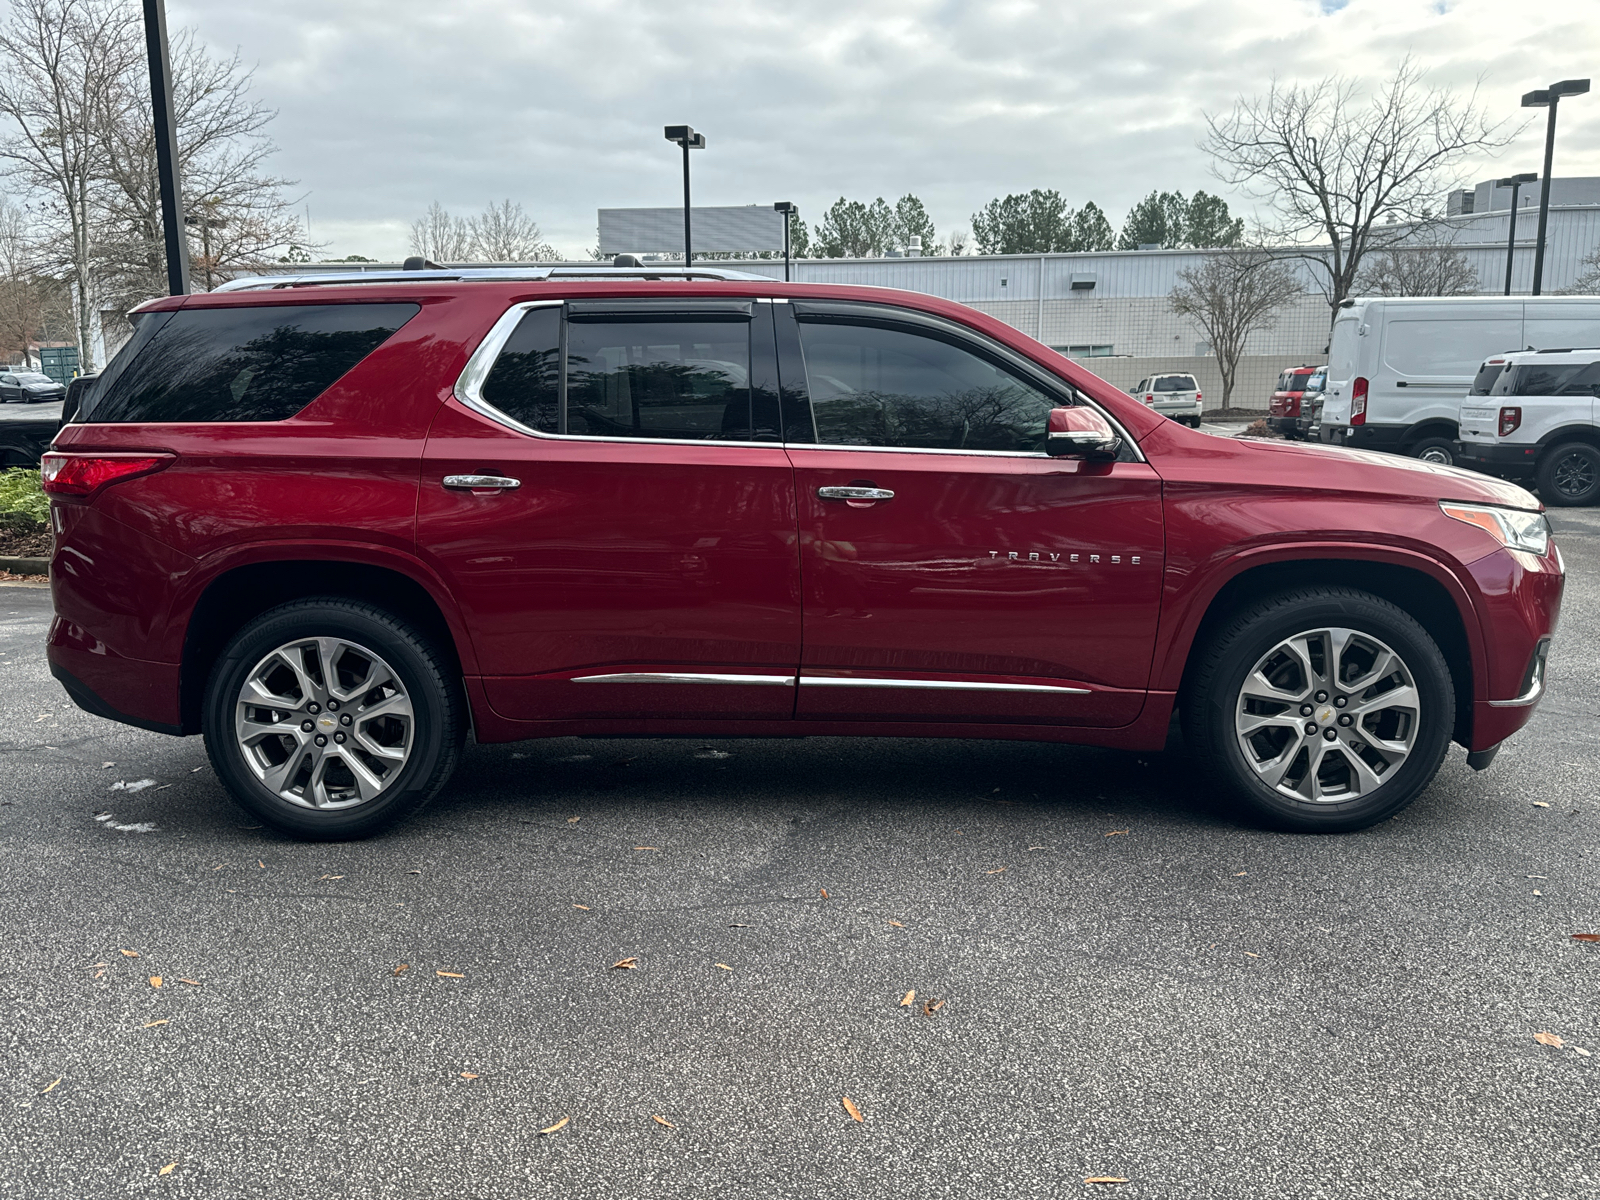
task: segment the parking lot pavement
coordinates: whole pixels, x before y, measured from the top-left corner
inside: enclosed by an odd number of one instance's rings
[[[1472,773],[1455,747],[1432,789],[1397,819],[1357,835],[1309,839],[1241,827],[1204,795],[1180,749],[1160,756],[989,741],[564,741],[472,748],[451,792],[398,832],[363,844],[297,845],[258,829],[222,796],[197,739],[175,740],[106,723],[72,708],[43,665],[47,592],[0,587],[0,701],[6,732],[0,818],[5,1023],[0,1191],[7,1199],[130,1196],[810,1197],[821,1196],[1057,1197],[1101,1190],[1123,1197],[1576,1197],[1600,1188],[1594,1108],[1600,1058],[1599,949],[1570,935],[1596,930],[1600,512],[1555,515],[1572,576],[1542,712],[1485,773]]]

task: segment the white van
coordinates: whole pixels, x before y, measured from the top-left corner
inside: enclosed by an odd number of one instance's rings
[[[1516,481],[1536,483],[1541,499],[1549,506],[1589,506],[1600,502],[1600,425],[1595,408],[1600,401],[1600,348],[1580,350],[1544,350],[1496,356],[1484,362],[1461,410],[1459,464]]]
[[[1453,298],[1367,298],[1346,300],[1337,314],[1331,331],[1328,376],[1319,436],[1321,441],[1358,448],[1391,451],[1445,464],[1455,461],[1460,407],[1481,364],[1498,354],[1526,349],[1600,346],[1600,297],[1461,297]]]

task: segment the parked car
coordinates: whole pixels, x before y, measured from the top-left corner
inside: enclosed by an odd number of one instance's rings
[[[1293,830],[1346,831],[1386,819],[1428,786],[1454,738],[1479,770],[1535,711],[1564,573],[1539,502],[1520,487],[1480,474],[1278,441],[1232,440],[1185,429],[993,317],[929,295],[653,267],[431,270],[233,282],[215,292],[143,304],[132,337],[85,396],[43,464],[56,535],[48,661],[73,700],[92,713],[170,735],[201,733],[222,785],[261,822],[303,839],[363,837],[413,812],[446,786],[466,743],[560,736],[875,736],[1012,738],[1158,751],[1176,708],[1200,766],[1256,818]]]
[[[1600,349],[1521,352],[1491,358],[1484,363],[1460,412],[1460,463],[1508,479],[1535,482],[1546,505],[1589,506],[1600,502],[1600,424],[1595,411],[1600,394]]]
[[[1335,317],[1331,335],[1327,391],[1320,431],[1322,441],[1351,447],[1397,452],[1448,466],[1454,459],[1460,406],[1481,363],[1499,352],[1600,345],[1600,297],[1458,297],[1454,298],[1370,298],[1346,300]]]
[[[1311,423],[1309,408],[1310,397],[1320,394],[1326,379],[1326,365],[1288,368],[1280,375],[1277,386],[1269,402],[1268,426],[1291,440],[1304,440]]]
[[[61,400],[65,395],[65,387],[48,376],[38,372],[26,370],[10,370],[0,374],[0,402],[36,403]]]
[[[1129,394],[1143,399],[1144,403],[1155,412],[1196,429],[1201,424],[1202,394],[1197,380],[1192,374],[1170,373],[1156,375],[1143,379],[1134,387],[1129,389]]]

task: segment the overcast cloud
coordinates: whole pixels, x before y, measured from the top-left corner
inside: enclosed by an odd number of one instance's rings
[[[1501,0],[1147,0],[1044,3],[937,0],[570,0],[563,4],[526,0],[168,0],[172,24],[194,26],[215,52],[238,51],[257,68],[256,93],[276,109],[274,171],[301,181],[315,236],[330,254],[393,258],[407,253],[407,226],[433,199],[464,213],[506,196],[523,203],[558,248],[574,258],[594,244],[597,207],[677,204],[681,200],[678,150],[662,140],[661,126],[686,121],[707,134],[710,148],[694,156],[697,204],[797,202],[810,223],[837,197],[920,195],[943,236],[991,197],[1035,187],[1057,188],[1075,205],[1094,199],[1118,225],[1130,204],[1154,188],[1220,191],[1242,212],[1252,201],[1220,187],[1197,146],[1204,111],[1225,110],[1239,93],[1263,90],[1271,77],[1308,81],[1337,71],[1376,81],[1410,52],[1439,84],[1472,89],[1497,113],[1520,123],[1519,94],[1562,78],[1600,75],[1600,2],[1556,0],[1512,6]],[[1600,175],[1600,93],[1563,104],[1555,175]],[[1497,158],[1467,165],[1463,181],[1541,167],[1543,116]]]

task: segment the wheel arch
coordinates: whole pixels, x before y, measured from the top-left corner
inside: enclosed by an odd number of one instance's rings
[[[392,567],[354,561],[287,558],[250,562],[228,568],[209,581],[193,606],[185,629],[180,676],[180,710],[183,733],[199,733],[204,690],[211,668],[232,635],[258,615],[281,604],[310,596],[335,595],[373,604],[414,625],[438,646],[459,678],[464,671],[455,628],[430,590],[410,575]]]
[[[1592,424],[1570,424],[1564,425],[1541,436],[1536,444],[1538,452],[1537,457],[1542,459],[1547,452],[1558,445],[1570,442],[1584,442],[1600,448],[1600,428]]]
[[[1259,597],[1291,587],[1326,584],[1357,588],[1389,601],[1416,619],[1437,643],[1451,673],[1456,699],[1456,718],[1452,738],[1466,746],[1471,740],[1474,693],[1482,672],[1483,650],[1461,609],[1465,598],[1433,573],[1416,565],[1374,559],[1335,557],[1290,558],[1244,566],[1219,583],[1198,616],[1183,652],[1182,672],[1177,685],[1180,694],[1187,688],[1194,664],[1215,631],[1240,607]]]
[[[1460,437],[1458,423],[1444,418],[1430,418],[1408,428],[1400,439],[1399,445],[1402,453],[1409,454],[1412,447],[1423,440],[1435,437],[1453,441]]]

